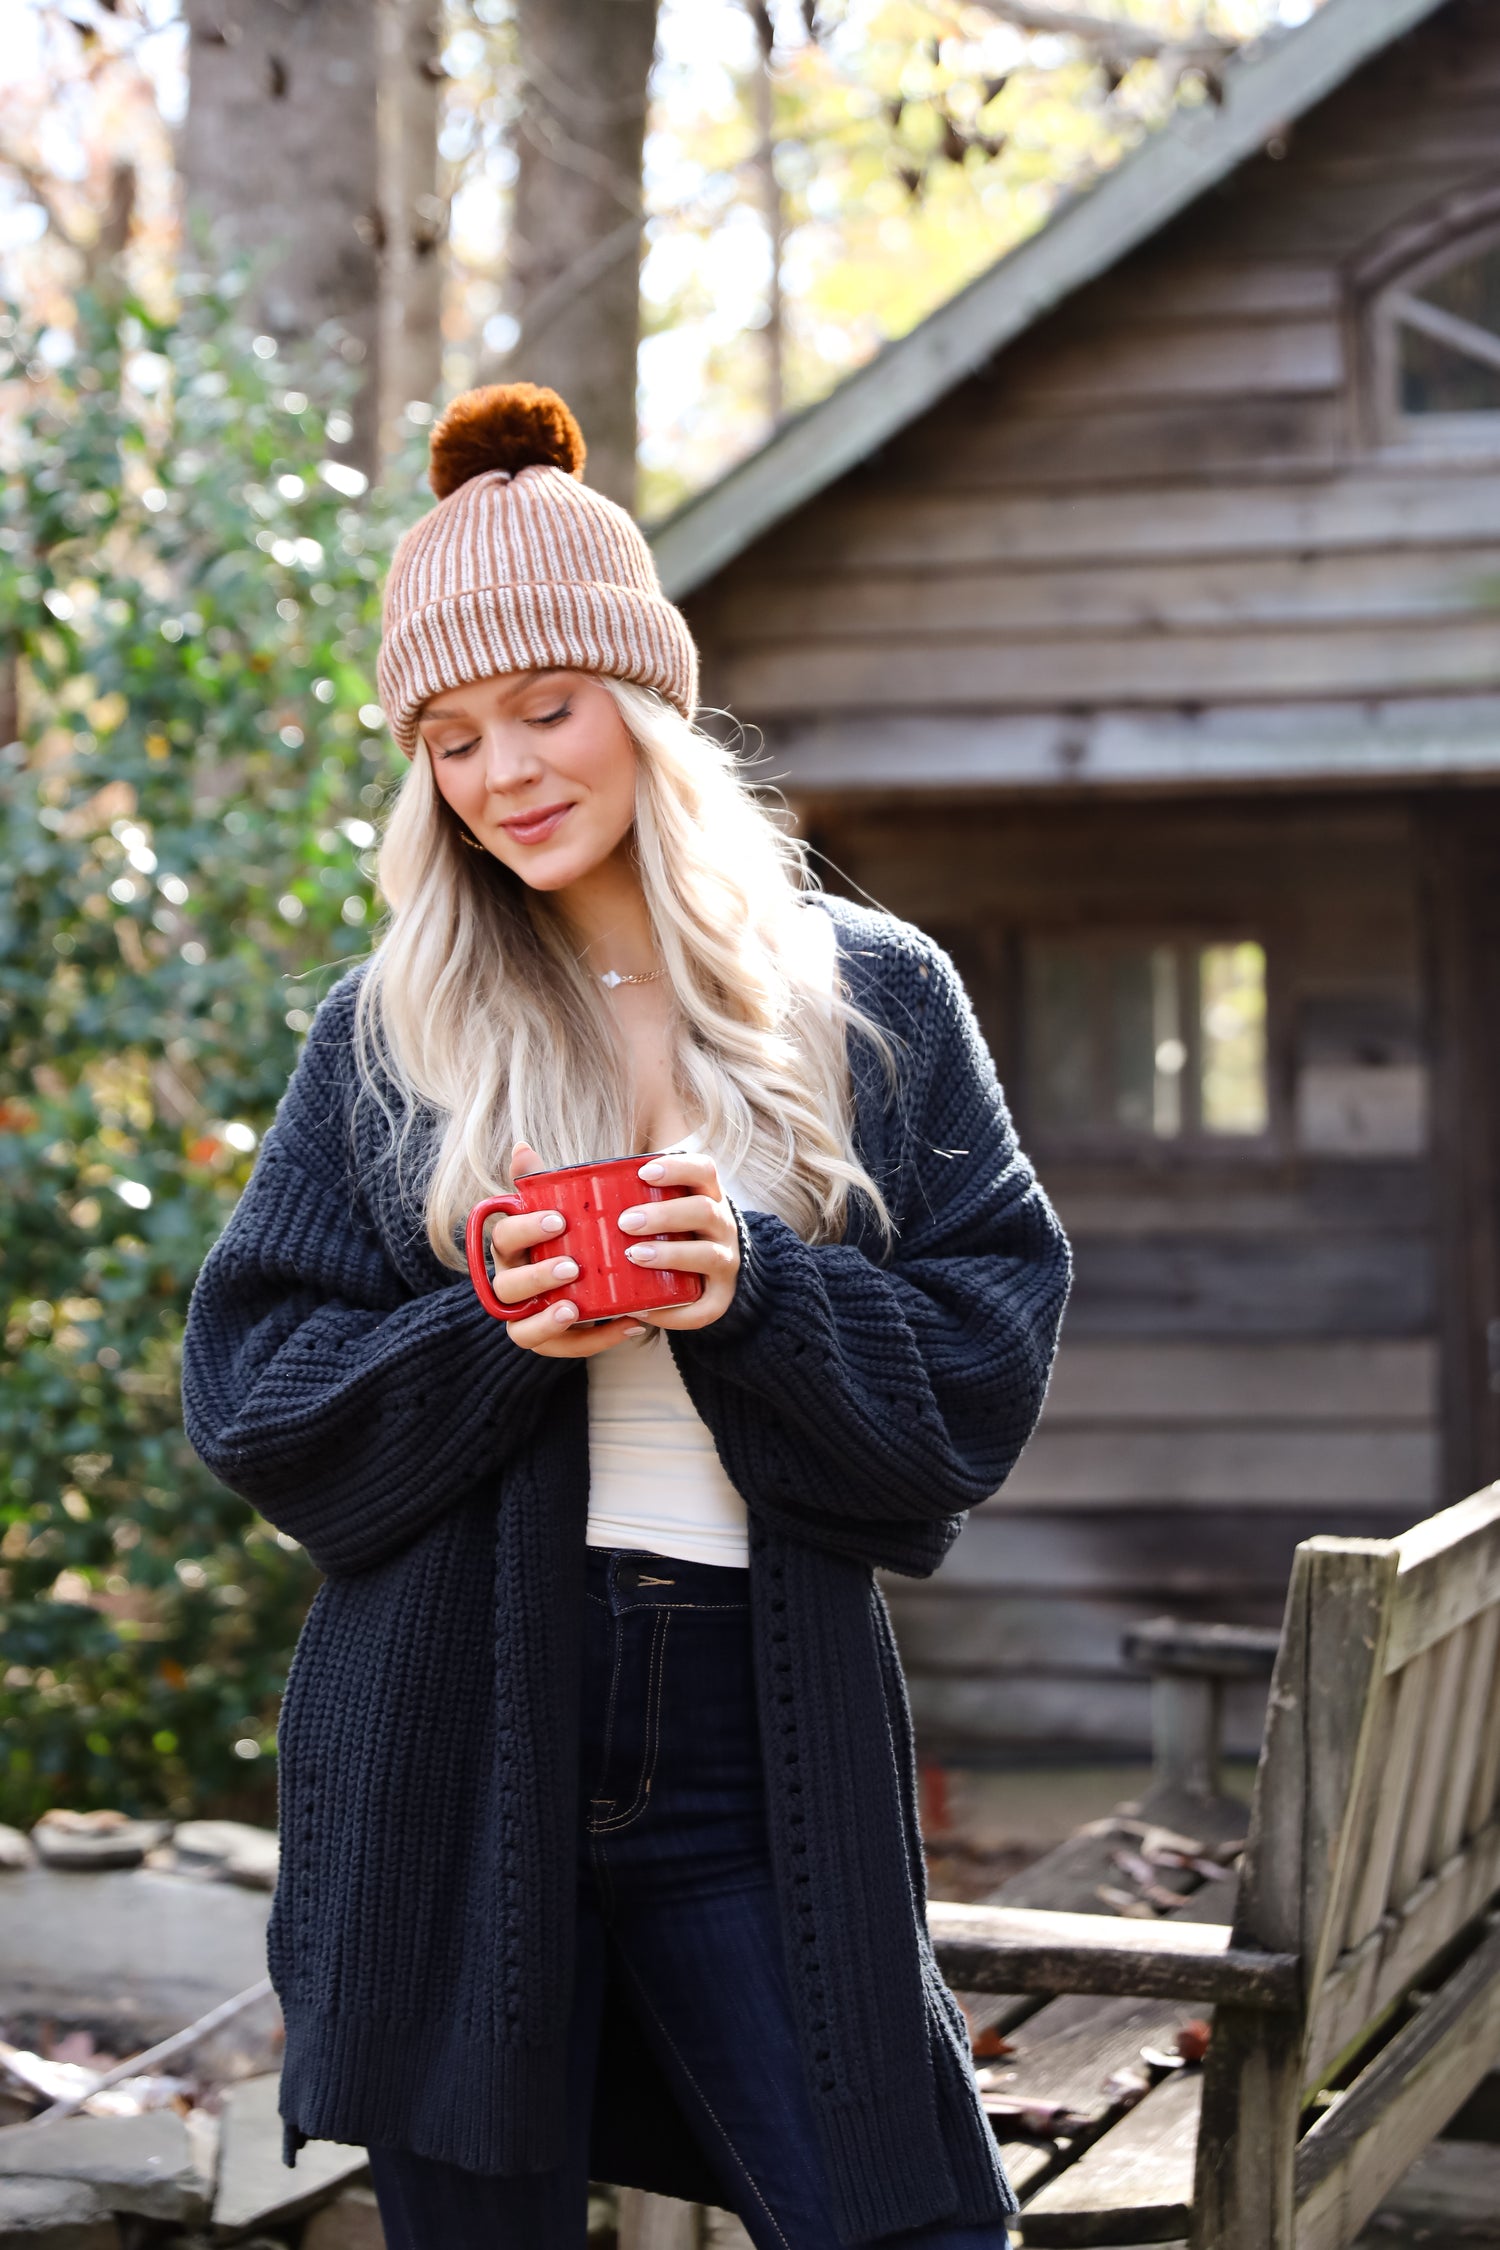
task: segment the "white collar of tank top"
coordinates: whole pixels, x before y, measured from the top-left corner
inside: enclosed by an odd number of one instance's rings
[[[697,1414],[661,1332],[624,1342],[588,1362],[590,1484],[586,1539],[592,1547],[640,1552],[743,1569],[749,1562],[746,1505],[719,1462],[712,1436]],[[826,910],[803,915],[802,924],[821,988],[832,994],[837,956],[835,927]],[[720,1171],[720,1188],[743,1208],[754,1208],[741,1182]],[[705,1145],[701,1128],[669,1145],[676,1151],[696,1151]]]

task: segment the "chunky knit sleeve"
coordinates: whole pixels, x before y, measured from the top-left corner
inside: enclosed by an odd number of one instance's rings
[[[327,1575],[348,1575],[379,1564],[499,1471],[532,1431],[565,1362],[521,1350],[483,1309],[465,1275],[416,1294],[390,1263],[350,1173],[347,1157],[353,993],[348,979],[323,1004],[236,1211],[202,1266],[190,1301],[183,1352],[183,1412],[188,1439],[212,1471],[307,1550]]]
[[[896,968],[904,1011],[924,1025],[912,1078],[904,1156],[914,1185],[899,1216],[899,1241],[886,1265],[852,1244],[809,1245],[771,1212],[737,1210],[742,1263],[734,1298],[722,1319],[703,1330],[676,1332],[672,1343],[696,1407],[712,1429],[725,1468],[751,1509],[789,1531],[802,1524],[810,1541],[897,1569],[933,1569],[958,1527],[952,1519],[993,1493],[1010,1473],[1040,1415],[1070,1277],[1067,1239],[1018,1144],[994,1068],[960,979],[947,954],[931,942],[903,950]]]

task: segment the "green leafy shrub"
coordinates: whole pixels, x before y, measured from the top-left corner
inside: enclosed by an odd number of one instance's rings
[[[373,701],[378,579],[393,527],[337,453],[350,434],[338,373],[299,388],[270,341],[236,329],[233,298],[221,286],[188,295],[169,322],[132,303],[83,302],[72,354],[1,319],[10,473],[0,514],[0,640],[19,657],[20,740],[0,750],[0,1572],[0,1728],[7,1744],[0,1817],[26,1822],[51,1803],[269,1814],[274,1802],[274,1724],[286,1662],[315,1577],[309,1562],[203,1470],[181,1432],[177,1376],[185,1309],[198,1264],[233,1207],[321,990],[371,940],[374,825],[396,762]]]

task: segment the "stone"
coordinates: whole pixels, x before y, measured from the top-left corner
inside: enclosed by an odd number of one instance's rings
[[[117,1811],[80,1812],[56,1810],[44,1814],[31,1830],[31,1842],[48,1868],[87,1871],[135,1867],[171,1834],[171,1822],[135,1820]]]
[[[0,2180],[20,2178],[73,2182],[95,2190],[105,2210],[191,2224],[207,2214],[212,2196],[212,2181],[203,2174],[185,2121],[175,2110],[163,2109],[130,2116],[77,2116],[52,2122],[18,2125],[0,2136]]]
[[[337,2190],[358,2180],[368,2162],[363,2147],[313,2140],[299,2148],[295,2168],[282,2163],[283,2127],[278,2108],[279,2074],[266,2074],[229,2087],[223,2095],[218,2190],[213,2209],[214,2231],[220,2237],[278,2225],[328,2201]]]
[[[0,2242],[10,2250],[120,2250],[121,2237],[116,2221],[92,2188],[72,2181],[29,2178],[0,2179]]]
[[[199,1867],[215,1869],[227,1879],[254,1888],[274,1889],[280,1860],[276,1832],[229,1820],[202,1820],[178,1824],[171,1842],[178,1862],[188,1868]]]
[[[0,1824],[0,1872],[14,1871],[28,1867],[32,1864],[32,1849],[28,1837],[17,1829]]]
[[[36,1865],[5,1880],[0,1915],[0,1989],[7,2016],[89,2024],[102,2044],[126,2055],[169,2035],[259,1981],[266,1974],[265,1931],[270,1902],[267,1895],[216,1882],[195,1883],[142,1868],[82,1876]]]
[[[385,2241],[374,2190],[363,2187],[353,2187],[345,2190],[331,2203],[318,2210],[308,2222],[301,2237],[301,2250],[385,2250]]]

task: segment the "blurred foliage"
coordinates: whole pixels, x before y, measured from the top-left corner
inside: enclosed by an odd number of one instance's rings
[[[277,1696],[315,1574],[304,1556],[210,1477],[185,1442],[178,1407],[179,1344],[194,1273],[238,1197],[321,990],[369,942],[374,825],[396,762],[373,699],[379,572],[393,530],[359,474],[340,463],[348,378],[291,375],[271,339],[237,332],[231,290],[187,284],[172,319],[98,294],[80,299],[70,356],[0,318],[7,478],[0,510],[0,642],[19,658],[21,737],[0,752],[0,1311],[0,1727],[7,1743],[0,1817],[26,1822],[49,1804],[272,1814]]]

